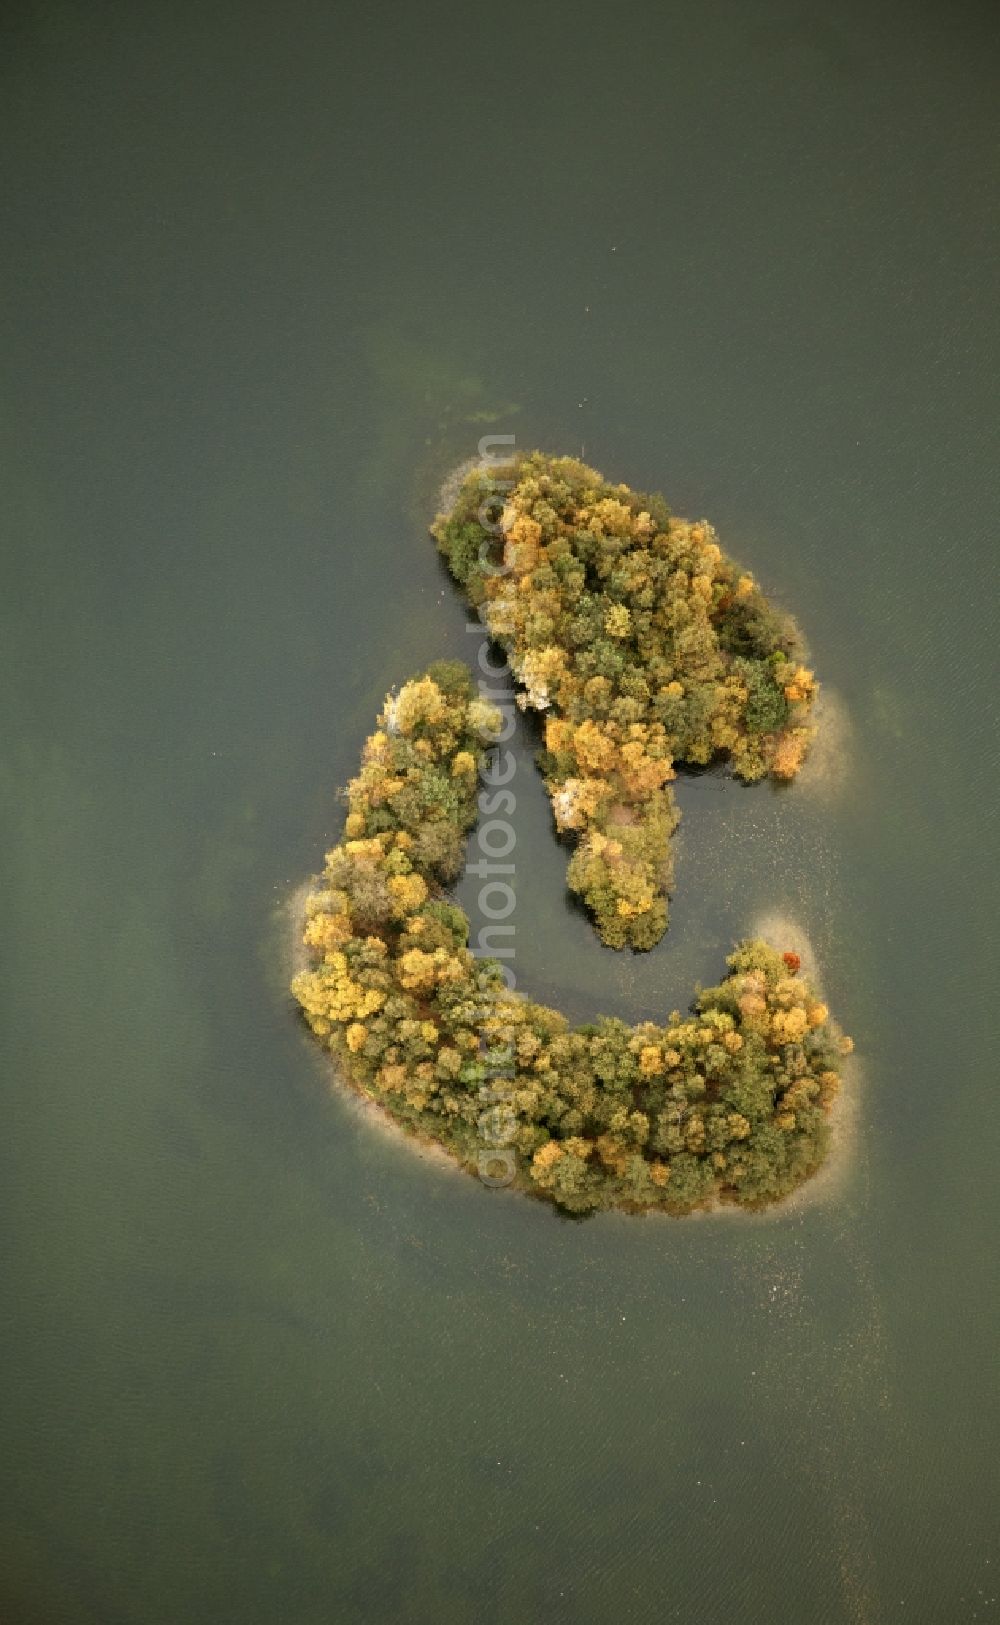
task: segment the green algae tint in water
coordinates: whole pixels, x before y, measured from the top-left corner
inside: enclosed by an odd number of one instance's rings
[[[71,1],[13,12],[4,39],[3,679],[4,1103],[0,1613],[21,1625],[423,1621],[951,1622],[988,1616],[998,1560],[991,1523],[995,1225],[993,739],[986,722],[995,639],[996,405],[994,46],[985,10],[700,6],[342,14],[320,6],[90,10]],[[779,1218],[574,1223],[441,1170],[377,1134],[334,1094],[285,997],[285,947],[271,914],[340,834],[336,800],[387,687],[437,656],[474,657],[476,645],[426,532],[438,480],[489,431],[570,452],[717,525],[723,543],[808,630],[814,664],[853,722],[847,773],[837,793],[685,779],[670,933],[645,959],[608,954],[565,900],[565,870],[525,734],[517,747],[517,979],[582,1020],[598,1008],[654,1020],[718,974],[725,947],[767,910],[795,914],[816,942],[831,1004],[858,1038],[862,1067],[860,1143],[844,1184],[821,1205]]]

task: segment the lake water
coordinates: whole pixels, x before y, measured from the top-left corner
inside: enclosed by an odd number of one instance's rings
[[[9,1625],[368,1625],[739,1621],[741,1625],[933,1625],[990,1618],[996,1607],[996,927],[997,145],[995,24],[986,6],[674,0],[665,5],[342,7],[23,1],[5,11],[2,62],[2,673],[6,715],[0,853],[4,893],[0,1612]],[[818,669],[852,722],[839,785],[745,790],[713,775],[684,783],[673,931],[648,958],[613,957],[565,902],[563,863],[524,734],[517,778],[517,979],[574,1013],[669,1011],[766,907],[794,913],[814,935],[834,1007],[859,1044],[862,1144],[835,1199],[777,1219],[577,1222],[441,1171],[368,1127],[328,1084],[287,998],[280,906],[340,831],[337,799],[386,689],[432,658],[477,650],[426,533],[438,481],[487,431],[574,454],[717,525],[723,540],[803,622]]]

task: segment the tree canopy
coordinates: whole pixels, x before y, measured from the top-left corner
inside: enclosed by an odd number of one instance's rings
[[[607,483],[598,472],[575,460],[535,452],[504,468],[504,500],[497,502],[498,471],[473,471],[461,487],[451,511],[438,517],[432,531],[448,566],[493,638],[504,648],[519,685],[518,704],[545,714],[542,766],[558,831],[574,843],[567,883],[591,911],[604,944],[648,950],[664,935],[672,873],[669,842],[679,818],[670,786],[678,764],[695,768],[723,760],[742,780],[790,780],[798,772],[813,732],[809,718],[817,690],[795,622],[771,604],[750,574],[724,554],[708,521],[692,522],[672,515],[663,498]]]
[[[304,932],[310,965],[295,976],[291,989],[315,1037],[335,1055],[350,1082],[409,1128],[444,1145],[464,1166],[482,1168],[483,1144],[508,1150],[519,1185],[577,1215],[604,1206],[683,1213],[715,1201],[758,1207],[786,1195],[817,1167],[827,1146],[829,1110],[839,1088],[839,1057],[845,1047],[793,954],[755,939],[736,946],[719,985],[699,991],[688,1013],[632,1026],[610,1017],[574,1028],[559,1011],[508,990],[498,961],[475,957],[468,947],[469,921],[447,892],[461,864],[464,838],[476,820],[478,771],[500,720],[461,663],[438,663],[388,698],[348,792],[344,837],[327,853],[322,877],[307,901]],[[588,719],[567,703],[557,722],[573,730],[573,757],[598,792],[611,772],[616,799],[630,782],[647,834],[652,828],[663,786],[654,787],[649,733],[633,757],[623,755],[630,738],[603,726],[576,743]],[[615,877],[614,898],[642,900],[639,880],[631,892]],[[591,843],[585,861],[614,861]],[[575,775],[552,773],[557,795]],[[604,838],[596,821],[587,834]]]

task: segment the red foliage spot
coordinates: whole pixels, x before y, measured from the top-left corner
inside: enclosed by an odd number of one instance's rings
[[[801,964],[801,959],[799,955],[792,951],[787,951],[783,953],[782,958],[790,973],[794,974],[799,971]]]

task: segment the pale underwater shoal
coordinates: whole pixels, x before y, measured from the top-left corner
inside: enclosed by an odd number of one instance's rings
[[[844,794],[850,783],[854,769],[853,722],[845,701],[839,693],[823,682],[813,707],[810,722],[815,731],[803,764],[793,782],[795,787],[816,800],[832,801]]]

